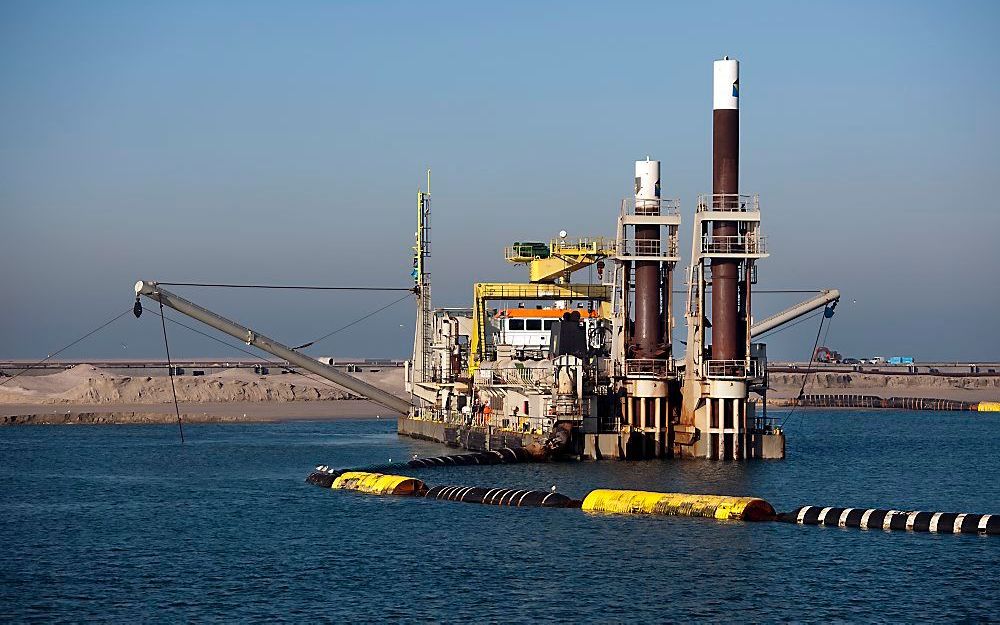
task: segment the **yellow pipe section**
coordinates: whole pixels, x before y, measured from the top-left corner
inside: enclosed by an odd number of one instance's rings
[[[977,411],[982,412],[1000,412],[1000,402],[992,402],[987,401],[983,402],[979,402],[977,406]]]
[[[775,518],[775,511],[769,503],[759,498],[675,493],[661,493],[640,491],[597,489],[588,494],[582,505],[583,511],[625,514],[658,514],[676,516],[701,517],[725,520],[762,521]]]
[[[426,485],[420,480],[413,478],[402,476],[356,471],[348,471],[337,477],[331,484],[331,489],[352,490],[370,494],[383,495],[423,495],[427,490]]]

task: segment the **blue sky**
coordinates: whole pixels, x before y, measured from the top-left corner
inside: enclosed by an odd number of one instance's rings
[[[504,265],[502,247],[512,240],[547,239],[563,228],[578,235],[612,235],[619,200],[631,189],[632,161],[649,155],[662,161],[664,194],[682,200],[681,242],[686,257],[695,198],[711,185],[711,62],[727,54],[741,60],[741,188],[760,195],[772,257],[760,264],[761,288],[840,288],[845,296],[827,340],[831,347],[852,355],[907,354],[924,359],[1000,359],[1000,336],[991,325],[1000,311],[999,210],[991,198],[1000,162],[996,39],[997,3],[839,2],[560,3],[378,2],[6,2],[0,5],[0,302],[0,357],[40,358],[129,306],[134,280],[407,285],[415,193],[426,167],[433,168],[435,305],[468,305],[473,281],[519,279],[524,270]],[[299,294],[177,290],[277,339],[297,343],[327,333],[396,298],[393,294]],[[413,307],[404,302],[314,348],[315,354],[406,356],[411,344]],[[66,357],[157,357],[163,353],[155,317],[123,320],[69,352]],[[811,321],[773,337],[769,351],[774,358],[807,358],[816,330]],[[238,354],[176,327],[171,340],[180,357]],[[757,297],[758,318],[793,302],[789,297]]]

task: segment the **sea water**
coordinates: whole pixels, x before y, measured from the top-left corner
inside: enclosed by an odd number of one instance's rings
[[[571,509],[519,509],[332,491],[304,483],[315,464],[348,467],[456,452],[439,445],[396,436],[393,420],[188,425],[186,444],[180,445],[176,426],[31,426],[0,429],[0,620],[89,621],[475,621],[525,622],[554,621],[991,620],[1000,616],[1000,538],[714,521],[707,519],[597,515]],[[550,489],[578,498],[597,487],[759,496],[770,501],[779,512],[807,505],[1000,514],[1000,414],[799,410],[787,420],[788,459],[742,463],[699,461],[597,462],[437,468],[407,472],[429,483]]]

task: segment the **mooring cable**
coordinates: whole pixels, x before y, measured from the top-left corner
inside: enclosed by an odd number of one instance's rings
[[[15,379],[29,370],[47,361],[70,348],[113,323],[133,310],[131,305],[127,310],[116,316],[55,352],[36,362],[22,369],[16,374],[0,382],[0,386],[4,385],[8,382]]]

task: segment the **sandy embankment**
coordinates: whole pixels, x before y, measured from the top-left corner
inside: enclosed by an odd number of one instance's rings
[[[48,375],[23,375],[0,387],[0,424],[55,423],[172,423],[175,419],[169,378],[165,376],[122,376],[88,365],[79,365],[71,369]],[[316,377],[293,374],[256,375],[249,369],[232,369],[211,375],[174,377],[181,412],[186,422],[252,422],[303,419],[317,420],[390,416],[390,411]],[[805,390],[806,394],[856,394],[883,397],[923,397],[975,402],[1000,400],[1000,376],[955,377],[924,375],[897,375],[819,372],[810,374]],[[768,401],[778,403],[798,395],[804,373],[772,373]],[[386,368],[376,372],[364,372],[356,375],[367,382],[405,398],[402,368]]]
[[[997,401],[1000,397],[1000,376],[980,376],[892,375],[853,372],[849,373],[836,373],[820,372],[809,374],[805,389],[805,394],[847,394],[870,395],[886,398],[895,397],[910,397],[933,398],[974,402],[981,401]],[[770,373],[768,399],[780,400],[796,397],[802,385],[804,374],[792,373]]]
[[[166,423],[175,420],[169,377],[164,376],[122,376],[88,365],[79,365],[71,369],[48,375],[23,375],[0,387],[0,424],[39,423]],[[294,419],[325,419],[373,417],[392,414],[387,409],[367,401],[340,387],[312,375],[284,374],[258,375],[247,369],[233,369],[205,376],[179,376],[174,378],[180,410],[187,422],[272,421]],[[364,381],[404,397],[402,368],[385,368],[380,371],[355,374]]]

